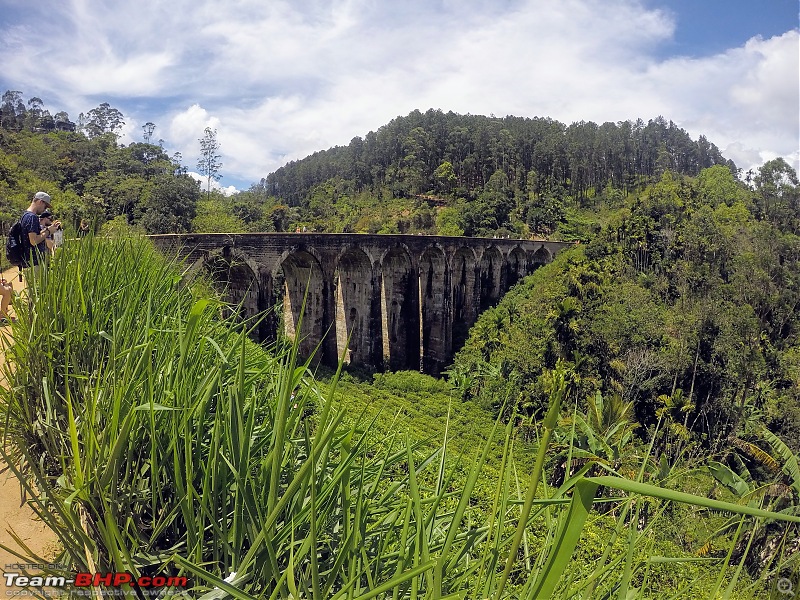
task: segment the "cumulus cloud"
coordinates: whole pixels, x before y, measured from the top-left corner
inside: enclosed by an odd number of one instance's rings
[[[125,140],[140,139],[139,125],[150,120],[158,125],[168,147],[181,152],[188,166],[195,165],[204,128],[217,128],[225,180],[245,187],[289,161],[366,134],[397,116],[434,107],[461,113],[551,117],[566,123],[580,120],[609,121],[666,116],[695,136],[704,134],[744,169],[781,155],[798,167],[798,32],[795,27],[780,36],[752,39],[713,56],[663,58],[659,51],[675,35],[676,15],[633,0],[608,0],[600,4],[586,0],[460,0],[390,2],[381,0],[239,0],[229,3],[145,0],[135,3],[92,0],[41,0],[34,8],[13,10],[0,49],[4,70],[0,81],[77,115],[106,100],[124,112],[129,123]]]
[[[211,190],[217,191],[221,192],[224,196],[230,196],[241,190],[232,185],[228,186],[222,186],[219,182],[212,179],[210,183]],[[194,171],[188,171],[186,174],[201,183],[201,187],[204,191],[209,182],[206,177]]]
[[[704,134],[722,149],[730,152],[729,157],[745,170],[782,155],[798,169],[797,155],[800,144],[800,57],[797,52],[800,41],[797,31],[792,31],[767,40],[753,38],[742,47],[705,59],[673,59],[654,66],[650,76],[676,117],[671,117],[695,136]]]
[[[170,118],[168,126],[168,132],[170,139],[181,145],[188,145],[201,139],[204,131],[208,126],[212,129],[218,128],[220,122],[218,117],[210,115],[207,110],[202,107],[198,104],[193,104],[185,110],[175,114]]]

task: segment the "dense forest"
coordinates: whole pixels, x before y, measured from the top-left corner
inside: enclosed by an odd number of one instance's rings
[[[509,117],[501,118],[455,114],[429,110],[397,118],[377,131],[353,139],[347,147],[336,147],[282,167],[259,183],[267,195],[277,196],[291,206],[299,206],[315,228],[325,228],[331,221],[330,206],[340,195],[424,199],[437,208],[435,217],[426,216],[423,209],[410,207],[413,219],[399,220],[399,231],[423,229],[435,219],[437,231],[468,235],[550,235],[570,205],[579,207],[596,203],[596,196],[613,192],[627,195],[667,171],[696,176],[701,169],[722,163],[735,171],[735,164],[724,159],[717,148],[703,137],[694,142],[685,131],[661,117],[650,121],[607,123],[579,122],[567,126],[551,119]],[[370,223],[362,217],[361,221],[337,223],[339,227],[356,231],[387,225],[382,222]]]
[[[122,113],[105,103],[80,116],[76,126],[63,111],[52,117],[37,97],[23,103],[19,92],[5,92],[0,110],[0,218],[5,230],[29,204],[31,196],[36,190],[48,190],[55,200],[59,216],[69,232],[76,229],[83,218],[98,228],[110,221],[109,227],[135,225],[147,232],[189,231],[200,194],[199,183],[187,175],[178,155],[169,158],[161,146],[146,141],[125,146],[118,143],[117,132],[124,123]]]
[[[660,117],[645,124],[642,120],[598,124],[583,121],[567,126],[550,118],[493,117],[463,115],[431,109],[424,113],[415,111],[405,117],[399,117],[363,138],[355,137],[348,146],[332,148],[282,167],[262,181],[267,193],[283,199],[291,206],[305,204],[313,188],[335,177],[354,192],[377,191],[387,188],[396,196],[434,194],[477,200],[492,178],[500,179],[515,194],[531,194],[531,200],[569,195],[582,201],[594,190],[601,190],[608,186],[628,192],[638,188],[640,184],[668,170],[691,175],[716,164],[726,164],[734,170],[736,165],[724,159],[717,148],[704,137],[695,142],[684,130]],[[501,211],[497,214],[499,226],[505,226],[508,214]]]
[[[5,92],[0,110],[0,217],[7,225],[27,203],[32,189],[51,189],[63,220],[73,227],[83,217],[109,232],[121,228],[150,233],[200,231],[283,231],[302,225],[311,230],[462,235],[544,236],[585,242],[483,316],[451,371],[456,378],[469,375],[463,397],[497,405],[500,389],[511,385],[530,415],[544,401],[540,376],[559,359],[568,360],[580,382],[582,398],[601,392],[634,403],[639,427],[651,427],[660,416],[679,414],[682,435],[693,435],[713,449],[750,420],[764,420],[796,446],[800,432],[798,322],[800,299],[800,216],[797,173],[779,158],[744,176],[702,135],[696,142],[682,129],[660,117],[651,121],[563,124],[551,119],[462,115],[434,110],[412,112],[345,146],[326,150],[284,166],[231,199],[217,193],[201,196],[199,183],[187,176],[179,154],[169,158],[160,145],[149,142],[155,125],[143,128],[145,142],[120,145],[116,137],[125,117],[105,102],[72,123],[64,112],[52,117],[37,97],[23,103],[19,92]]]
[[[564,124],[545,118],[489,117],[417,110],[343,146],[326,150],[286,165],[232,198],[201,190],[177,155],[167,156],[160,143],[151,143],[154,124],[144,130],[143,142],[122,145],[116,137],[124,116],[105,103],[72,122],[64,112],[51,116],[37,97],[24,103],[19,92],[5,92],[0,110],[0,220],[7,228],[40,188],[49,192],[68,230],[87,218],[101,234],[124,233],[286,231],[300,226],[319,231],[542,237],[580,242],[513,288],[497,305],[482,314],[443,380],[429,385],[439,393],[448,390],[466,405],[499,417],[525,442],[533,441],[553,395],[553,373],[563,373],[573,405],[563,407],[547,469],[556,487],[579,467],[628,476],[640,470],[702,465],[701,495],[732,497],[796,514],[800,496],[800,279],[800,188],[796,171],[780,157],[744,175],[703,136],[696,141],[673,123],[660,117],[650,121]],[[392,380],[393,392],[413,397],[411,387],[424,385],[410,375],[375,374],[374,381],[354,371],[345,378],[369,397],[381,397]],[[749,568],[755,578],[775,558],[775,540],[787,531],[765,526],[753,530]],[[683,551],[695,553],[694,539],[681,541]],[[733,554],[747,553],[740,539]],[[653,452],[652,464],[641,456]]]
[[[202,200],[197,185],[187,174],[180,154],[168,156],[160,143],[151,143],[156,126],[151,122],[143,126],[142,141],[121,146],[116,139],[125,117],[106,102],[80,116],[74,124],[63,111],[51,116],[39,97],[24,101],[20,92],[5,92],[0,105],[0,148],[3,154],[3,190],[0,199],[0,218],[6,223],[23,207],[28,189],[54,183],[60,191],[62,219],[72,223],[87,217],[99,227],[106,221],[138,227],[149,233],[176,231],[283,231],[301,225],[313,230],[382,233],[436,233],[454,235],[548,236],[576,209],[597,206],[618,195],[627,196],[668,171],[696,177],[703,168],[723,164],[735,172],[735,164],[724,159],[717,148],[702,136],[696,142],[682,129],[660,117],[648,122],[593,123],[581,122],[567,126],[551,119],[460,115],[431,110],[400,117],[344,147],[333,148],[288,164],[232,198],[209,194]]]

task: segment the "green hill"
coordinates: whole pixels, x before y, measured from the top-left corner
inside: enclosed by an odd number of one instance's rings
[[[656,120],[598,124],[582,121],[568,126],[548,118],[490,117],[429,110],[397,118],[363,138],[355,137],[348,146],[329,149],[290,163],[267,176],[252,190],[274,198],[291,207],[298,207],[300,215],[317,228],[338,227],[358,231],[378,225],[368,219],[350,220],[341,204],[352,204],[363,211],[371,203],[352,200],[370,196],[372,203],[389,209],[390,199],[406,199],[405,214],[398,214],[396,228],[400,231],[459,229],[467,235],[504,234],[526,235],[551,233],[570,206],[592,206],[607,187],[627,194],[660,177],[665,170],[695,176],[704,168],[722,164],[735,171],[735,164],[724,159],[717,148],[702,136],[696,142],[683,130],[659,116]]]

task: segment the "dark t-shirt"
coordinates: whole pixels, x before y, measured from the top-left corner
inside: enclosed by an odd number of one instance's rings
[[[28,233],[34,233],[38,235],[41,233],[41,228],[38,215],[27,210],[20,220],[21,225],[23,232],[23,238],[26,244],[26,261],[30,252],[32,255],[31,265],[37,265],[47,254],[47,247],[44,241],[33,247],[32,254]]]

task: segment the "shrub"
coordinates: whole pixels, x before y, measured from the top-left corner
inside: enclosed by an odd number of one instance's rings
[[[379,388],[409,393],[443,393],[451,390],[448,383],[444,380],[440,379],[414,371],[399,371],[395,372],[378,373],[374,375],[374,384]]]

